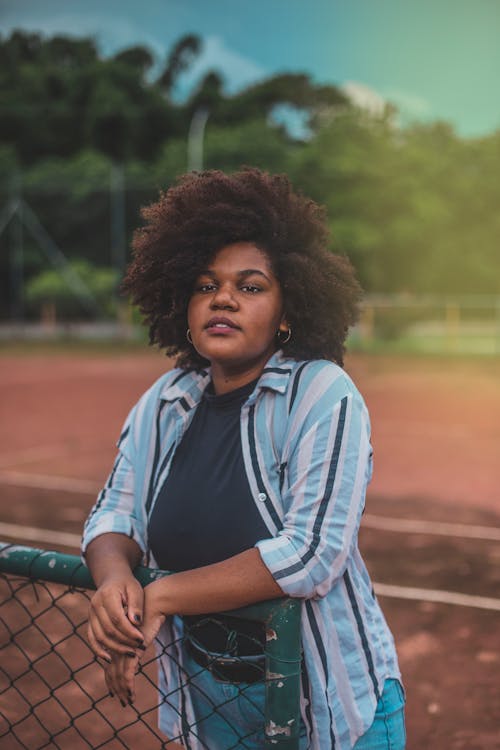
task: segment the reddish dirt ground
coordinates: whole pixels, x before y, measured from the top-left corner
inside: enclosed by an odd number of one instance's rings
[[[350,356],[346,367],[360,388],[370,409],[375,453],[375,475],[369,492],[367,513],[380,515],[500,527],[499,495],[500,477],[500,361]],[[134,401],[169,364],[159,353],[133,353],[119,355],[7,354],[0,355],[0,482],[2,494],[0,521],[78,532],[99,484],[103,482],[114,458],[114,444],[124,417]],[[466,607],[380,598],[396,639],[408,698],[408,749],[489,750],[500,748],[499,667],[499,613]],[[498,598],[500,578],[498,542],[362,529],[361,546],[374,580],[381,582],[447,590]],[[26,486],[28,482],[41,485],[58,477],[83,480],[80,491],[46,489]]]

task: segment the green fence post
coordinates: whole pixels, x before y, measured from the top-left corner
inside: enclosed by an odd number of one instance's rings
[[[62,553],[0,542],[0,571],[8,574],[17,575],[31,579],[38,579],[49,582],[62,584],[71,587],[95,590],[95,586],[89,570],[78,556]],[[169,574],[165,571],[161,571],[139,566],[134,571],[135,578],[144,586],[156,579]]]
[[[297,599],[277,599],[256,604],[226,613],[264,623],[266,630],[265,665],[266,692],[265,711],[266,748],[282,748],[288,750],[299,750],[300,713],[301,640],[300,635],[301,601]],[[71,588],[95,589],[90,572],[78,556],[0,542],[0,572],[33,580],[39,580],[66,585]],[[143,586],[169,573],[139,566],[133,573]]]
[[[300,635],[301,601],[296,599],[284,599],[279,601],[270,613],[266,623],[266,708],[265,724],[266,748],[285,748],[289,750],[299,750],[300,714],[301,639]]]

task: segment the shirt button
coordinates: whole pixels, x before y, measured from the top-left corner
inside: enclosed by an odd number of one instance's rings
[[[265,502],[267,499],[267,495],[264,493],[259,493],[258,496],[258,500],[262,502]]]

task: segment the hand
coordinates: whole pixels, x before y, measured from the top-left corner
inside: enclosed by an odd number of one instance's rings
[[[110,652],[123,655],[128,654],[131,660],[136,654],[136,649],[144,649],[144,637],[139,627],[142,623],[144,595],[142,587],[130,572],[130,575],[116,577],[110,576],[105,578],[92,598],[90,604],[88,630],[88,641],[95,654],[108,662],[112,661]]]
[[[106,683],[111,694],[119,699],[123,706],[135,700],[135,676],[139,662],[137,654],[126,655],[114,652],[104,669]],[[158,589],[153,582],[144,588],[144,614],[142,627],[143,643],[144,647],[150,646],[165,620],[165,615],[159,611],[157,593]]]

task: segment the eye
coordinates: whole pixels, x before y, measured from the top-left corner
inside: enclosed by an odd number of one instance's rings
[[[244,291],[254,294],[259,292],[263,290],[260,287],[253,284],[245,284],[240,288]]]
[[[199,283],[195,285],[195,291],[203,293],[207,293],[212,292],[216,289],[216,285],[212,282],[207,282],[203,283]]]

